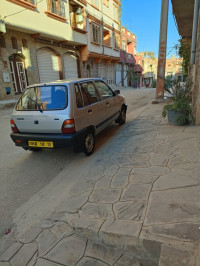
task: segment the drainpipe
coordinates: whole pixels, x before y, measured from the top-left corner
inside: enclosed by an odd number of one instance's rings
[[[199,0],[195,0],[194,10],[193,25],[192,39],[191,54],[191,63],[192,65],[195,64],[195,57],[196,47],[197,31],[198,24],[199,10]]]

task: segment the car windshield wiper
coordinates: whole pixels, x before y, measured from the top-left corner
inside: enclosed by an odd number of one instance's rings
[[[31,101],[35,103],[41,113],[44,111],[42,110],[41,107],[42,104],[37,103],[37,102],[28,96],[26,97],[31,100]]]

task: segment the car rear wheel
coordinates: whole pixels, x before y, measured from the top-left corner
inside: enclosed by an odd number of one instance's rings
[[[118,124],[121,125],[125,124],[126,120],[126,109],[122,107],[118,120]]]
[[[88,156],[92,154],[94,150],[95,146],[95,140],[94,133],[92,131],[88,131],[88,132],[85,137],[84,142],[84,153]]]

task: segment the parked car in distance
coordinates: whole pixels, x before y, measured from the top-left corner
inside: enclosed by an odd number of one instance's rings
[[[20,146],[26,150],[34,151],[38,151],[44,148],[52,149],[62,147],[73,147],[75,151],[84,151],[86,155],[92,154],[95,147],[95,136],[114,121],[121,125],[125,123],[127,106],[124,97],[120,95],[120,90],[113,91],[102,79],[90,79],[63,80],[42,84],[37,84],[29,86],[25,89],[17,103],[11,117],[11,124],[12,132],[11,137],[16,146]]]

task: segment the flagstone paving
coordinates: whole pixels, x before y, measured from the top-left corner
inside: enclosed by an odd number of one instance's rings
[[[0,266],[21,266],[25,265],[46,266],[66,265],[89,266],[103,266],[107,265],[126,266],[157,266],[200,266],[200,260],[200,166],[200,126],[179,127],[171,126],[161,116],[162,105],[149,105],[147,109],[133,121],[123,126],[106,146],[104,150],[99,151],[99,158],[94,160],[88,170],[80,173],[80,180],[72,185],[65,198],[55,212],[47,219],[21,235],[17,235],[17,242],[0,257]]]

